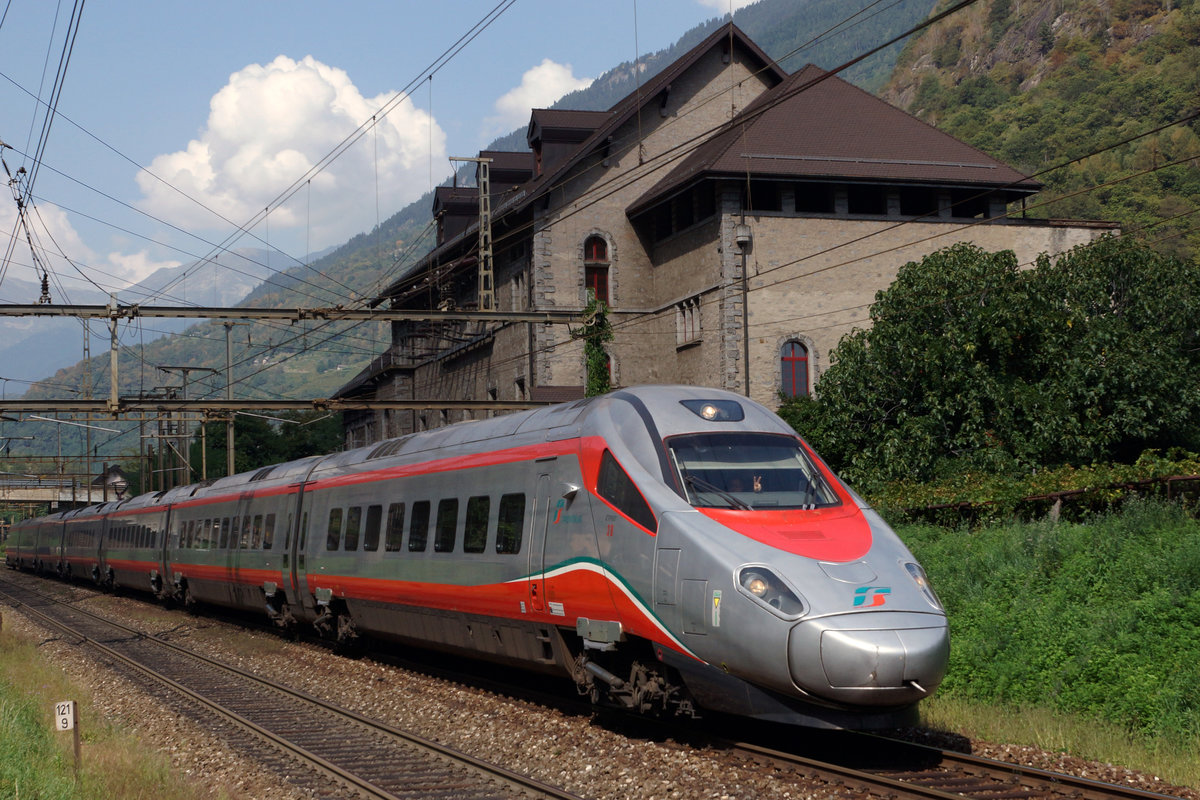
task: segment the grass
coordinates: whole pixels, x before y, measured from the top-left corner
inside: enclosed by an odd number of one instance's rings
[[[1200,785],[1200,642],[1200,523],[1178,506],[1156,501],[1138,501],[1083,523],[1040,521],[951,530],[926,525],[898,527],[898,532],[922,562],[948,611],[951,633],[951,669],[926,713],[934,726],[998,742],[1033,745],[1148,771],[1182,785]]]
[[[1200,787],[1200,738],[1187,742],[1157,738],[1131,737],[1127,728],[1041,707],[1014,708],[975,703],[958,698],[936,695],[921,704],[922,725],[931,729],[960,734],[973,739],[1012,745],[1026,745],[1094,761],[1109,763],[1157,776],[1167,783],[1181,786]]]
[[[0,800],[84,800],[101,797],[110,800],[195,800],[220,796],[175,774],[166,757],[147,748],[136,736],[99,718],[92,705],[90,693],[43,657],[32,640],[8,630],[0,630]],[[53,730],[53,703],[73,698],[78,703],[82,738],[82,765],[77,783],[73,769],[72,734]]]

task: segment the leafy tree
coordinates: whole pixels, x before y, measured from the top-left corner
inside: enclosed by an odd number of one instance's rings
[[[295,412],[276,415],[285,422],[274,422],[257,416],[239,415],[234,425],[235,443],[235,472],[244,472],[313,455],[320,455],[340,450],[343,443],[340,414],[327,414],[320,412]],[[226,423],[219,422],[208,425],[206,435],[208,477],[212,479],[226,475],[227,453],[226,446]],[[201,440],[197,431],[191,446],[193,466],[198,469],[201,462]]]
[[[1020,271],[1012,252],[988,253],[970,244],[955,245],[902,268],[893,286],[877,295],[870,330],[857,330],[842,339],[817,387],[820,400],[788,400],[780,413],[852,480],[868,485],[896,479],[929,480],[969,468],[1001,473],[1104,460],[1130,462],[1148,447],[1200,446],[1200,263],[1171,258],[1127,238],[1106,238],[1052,260],[1043,256],[1031,270]]]
[[[611,371],[609,357],[603,345],[613,339],[612,327],[607,317],[607,305],[593,295],[589,295],[589,301],[584,310],[584,326],[573,336],[584,341],[584,354],[586,377],[585,396],[589,397],[607,393],[611,388]]]

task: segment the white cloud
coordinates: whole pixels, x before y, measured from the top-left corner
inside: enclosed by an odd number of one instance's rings
[[[713,9],[723,14],[734,12],[757,1],[758,0],[697,0],[699,5]]]
[[[252,64],[230,76],[228,83],[212,98],[206,127],[185,149],[155,157],[148,170],[136,176],[144,197],[139,204],[145,211],[189,230],[230,230],[227,220],[241,225],[260,212],[378,111],[392,96],[391,92],[365,99],[345,72],[308,57],[298,61],[280,55],[267,65]],[[289,240],[320,249],[371,229],[376,222],[376,189],[378,185],[379,216],[385,218],[429,189],[431,144],[436,179],[450,170],[445,155],[445,133],[406,96],[355,144],[253,230],[255,234],[276,246]],[[204,209],[179,192],[203,203]]]
[[[181,261],[157,261],[152,259],[146,249],[132,254],[125,254],[114,252],[107,256],[109,267],[108,272],[127,284],[140,282],[158,270],[164,268],[173,268],[181,265]]]
[[[51,203],[39,203],[28,217],[40,262],[51,274],[51,295],[55,302],[71,302],[70,293],[82,291],[93,293],[99,289],[107,292],[118,291],[133,283],[140,281],[160,268],[179,266],[180,261],[155,261],[146,248],[132,255],[114,251],[102,258],[86,244],[67,213]],[[18,237],[11,274],[17,280],[40,284],[40,274],[35,268],[22,232]],[[0,235],[7,237],[16,221],[16,211],[9,205],[0,205]],[[59,248],[71,257],[69,262],[59,253]],[[37,297],[29,297],[20,302],[33,302]],[[80,275],[80,270],[87,275],[87,279]],[[0,296],[8,296],[0,289]]]
[[[559,64],[549,59],[544,59],[541,64],[528,70],[523,74],[521,84],[503,95],[495,103],[496,115],[485,119],[486,135],[493,136],[507,133],[528,124],[532,108],[547,107],[568,93],[585,88],[592,83],[593,78],[575,78],[571,65]]]

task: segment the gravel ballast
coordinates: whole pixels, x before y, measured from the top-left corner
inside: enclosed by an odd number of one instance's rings
[[[247,630],[226,623],[163,610],[144,602],[75,590],[79,606],[153,634],[168,632],[169,639],[210,657],[225,661],[472,755],[595,800],[694,798],[819,798],[857,795],[791,774],[774,772],[725,752],[625,736],[598,724],[591,718],[500,695],[365,658],[347,659],[313,644],[285,642],[271,634]],[[224,743],[181,714],[164,708],[132,681],[98,668],[90,650],[50,638],[41,649],[76,681],[91,689],[98,712],[128,727],[149,746],[167,755],[178,772],[210,788],[215,797],[221,789],[231,797],[278,800],[308,796],[259,764],[230,750]],[[972,751],[978,755],[1197,800],[1200,792],[1168,786],[1154,776],[1032,748],[972,742]],[[6,613],[4,626],[43,640],[48,635],[22,615]]]

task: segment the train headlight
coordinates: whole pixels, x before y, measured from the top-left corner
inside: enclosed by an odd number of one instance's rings
[[[768,584],[761,576],[756,573],[749,573],[743,577],[744,585],[749,592],[757,597],[762,598],[768,593]]]
[[[706,421],[723,422],[735,422],[743,420],[745,415],[743,407],[737,401],[727,400],[705,400],[689,399],[679,401],[682,405]]]
[[[797,617],[804,613],[804,605],[795,592],[772,571],[762,566],[745,566],[738,571],[738,589],[753,600],[779,616],[790,618]]]
[[[945,611],[936,594],[933,590],[926,574],[921,566],[914,562],[905,562],[904,566],[912,578],[929,602],[936,608]]]

